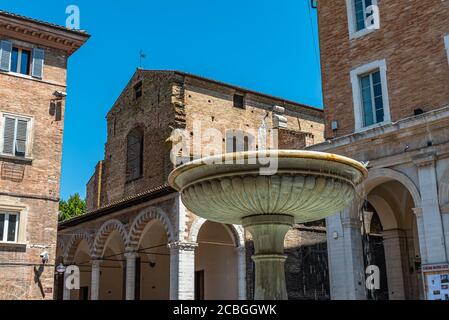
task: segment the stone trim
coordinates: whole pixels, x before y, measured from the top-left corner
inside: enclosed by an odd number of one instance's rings
[[[89,250],[89,254],[92,256],[94,253],[94,245],[92,237],[86,233],[80,233],[73,235],[70,239],[66,247],[65,246],[64,257],[66,257],[70,260],[73,260],[74,256],[79,244],[82,240],[86,240]]]
[[[429,125],[433,122],[443,120],[449,117],[449,106],[446,106],[439,109],[431,111],[419,116],[414,116],[390,123],[375,127],[365,131],[348,134],[307,148],[308,150],[319,151],[324,151],[341,147],[351,144],[361,143],[365,140],[381,136],[385,136],[397,133],[399,130],[408,129],[423,124],[427,124]]]
[[[379,185],[374,183],[374,187],[370,188],[369,183],[371,183],[378,179],[382,179],[393,180],[397,181],[403,185],[407,189],[411,195],[413,199],[415,206],[421,206],[421,194],[418,188],[412,180],[408,176],[401,172],[388,168],[377,168],[369,170],[368,179],[364,182],[365,190],[366,194],[369,194],[375,186]]]
[[[387,73],[387,61],[384,59],[371,62],[358,67],[350,71],[350,79],[352,87],[353,105],[354,109],[355,129],[356,132],[364,131],[374,127],[378,127],[391,122],[391,118],[389,102],[389,97]],[[368,126],[364,126],[363,121],[363,110],[361,92],[359,77],[366,73],[379,69],[381,79],[384,116],[384,120],[385,121]]]
[[[102,225],[97,233],[94,243],[93,248],[93,252],[95,256],[101,256],[104,249],[104,247],[109,236],[113,231],[118,231],[123,241],[124,245],[126,245],[128,236],[124,226],[120,221],[114,219],[106,222]]]
[[[175,233],[172,224],[169,219],[167,215],[161,208],[155,207],[148,207],[150,208],[143,209],[134,221],[132,225],[130,230],[128,239],[126,242],[129,246],[133,247],[137,247],[140,241],[141,236],[143,231],[148,223],[152,220],[156,220],[162,223],[167,233],[168,238],[168,242],[172,242],[175,238]]]
[[[351,40],[359,38],[377,30],[378,29],[371,29],[365,28],[361,30],[357,31],[356,30],[356,23],[354,7],[354,0],[346,0],[347,14],[348,23],[349,39]],[[373,0],[371,5],[377,5],[377,0]],[[379,23],[380,25],[380,20]]]

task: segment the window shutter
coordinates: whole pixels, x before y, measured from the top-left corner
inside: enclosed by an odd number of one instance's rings
[[[32,76],[38,78],[42,79],[43,78],[43,74],[44,58],[45,52],[43,49],[35,48],[34,50],[33,48],[33,53],[32,72]]]
[[[0,70],[10,72],[11,62],[12,42],[4,40],[0,41]]]
[[[25,157],[26,153],[26,149],[27,131],[28,121],[22,120],[18,120],[17,126],[16,145],[16,150],[15,155],[18,156]]]
[[[5,123],[3,141],[3,153],[8,154],[13,154],[14,141],[15,125],[15,119],[6,117],[5,119]]]

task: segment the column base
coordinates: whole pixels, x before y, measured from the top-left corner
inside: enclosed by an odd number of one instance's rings
[[[285,236],[294,224],[294,217],[286,215],[257,215],[243,218],[243,225],[253,236],[255,250],[255,254],[252,258],[255,263],[255,300],[287,300],[288,298],[286,287],[284,266],[286,259],[284,252],[284,242]]]

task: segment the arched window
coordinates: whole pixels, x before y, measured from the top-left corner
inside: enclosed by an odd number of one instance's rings
[[[141,177],[143,172],[143,133],[140,128],[136,128],[129,133],[127,137],[127,152],[126,175],[126,181],[128,182],[137,179]]]

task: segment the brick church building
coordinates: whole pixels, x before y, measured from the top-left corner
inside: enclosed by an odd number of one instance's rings
[[[167,177],[174,168],[170,155],[176,129],[184,129],[194,142],[189,155],[194,157],[204,149],[213,145],[223,152],[231,152],[239,148],[236,139],[242,139],[242,150],[257,150],[263,142],[258,139],[261,129],[270,138],[274,132],[279,136],[279,147],[300,149],[323,141],[323,112],[318,109],[183,72],[138,70],[107,115],[108,135],[104,158],[98,165],[87,186],[88,214],[60,224],[58,258],[65,264],[77,264],[81,269],[81,288],[70,292],[62,287],[62,277],[57,281],[60,285],[59,298],[72,299],[244,299],[252,297],[254,272],[251,260],[252,243],[241,226],[213,223],[197,217],[184,207],[177,192],[167,186]],[[326,240],[324,227],[319,225],[306,226],[298,225],[287,235],[289,294],[292,299],[328,298],[328,285],[326,259]],[[206,137],[208,128],[221,134],[221,139],[213,141]]]

